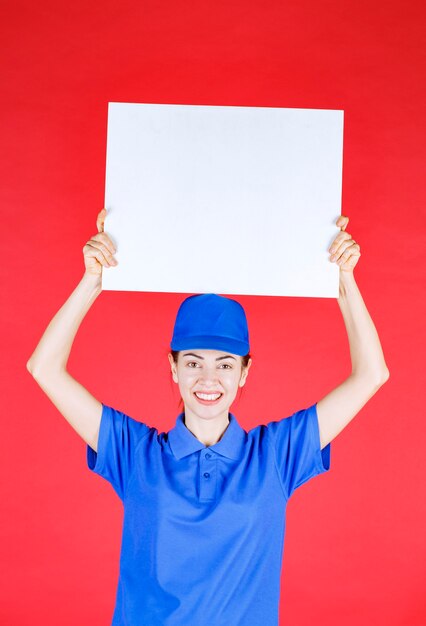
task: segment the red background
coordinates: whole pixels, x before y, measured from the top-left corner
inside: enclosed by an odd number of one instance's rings
[[[420,398],[424,364],[424,311],[420,295],[425,280],[424,173],[424,2],[333,0],[169,2],[34,2],[14,0],[2,5],[1,118],[2,330],[2,550],[0,622],[9,625],[109,625],[114,605],[121,538],[122,506],[109,484],[86,469],[86,446],[27,372],[26,362],[52,317],[67,299],[84,273],[82,247],[96,231],[96,217],[104,202],[107,101],[344,109],[345,115],[342,213],[350,218],[348,230],[360,244],[362,253],[354,274],[380,336],[391,378],[332,443],[330,472],[302,486],[288,504],[281,602],[281,624],[288,626],[334,625],[425,626],[425,507],[424,414]],[[166,357],[176,310],[186,294],[103,292],[80,326],[68,364],[69,372],[100,400],[164,431],[174,426],[179,400]],[[320,399],[350,374],[350,353],[341,314],[336,299],[239,297],[249,319],[253,365],[241,398],[231,408],[245,429],[283,417]],[[190,262],[202,262],[202,251],[193,251]]]

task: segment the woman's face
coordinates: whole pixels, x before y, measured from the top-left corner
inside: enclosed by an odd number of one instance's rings
[[[206,417],[214,417],[223,414],[227,414],[229,408],[236,396],[239,387],[244,386],[251,362],[250,358],[247,368],[242,368],[241,356],[226,352],[215,350],[188,349],[180,352],[177,365],[174,363],[172,355],[168,355],[172,371],[173,379],[178,385],[185,407],[190,409],[195,414]],[[213,402],[203,401],[195,396],[196,392],[211,395],[221,394],[218,400]]]

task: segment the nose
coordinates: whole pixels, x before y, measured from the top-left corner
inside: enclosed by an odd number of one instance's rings
[[[200,376],[200,381],[202,381],[204,386],[208,386],[210,382],[211,386],[215,385],[219,379],[219,376],[215,366],[211,369],[207,368],[205,368],[203,372]]]

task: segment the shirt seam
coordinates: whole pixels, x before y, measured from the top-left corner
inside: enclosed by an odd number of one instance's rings
[[[133,466],[131,471],[127,479],[126,483],[125,488],[123,491],[123,503],[125,499],[126,498],[129,485],[135,471],[136,463],[136,455],[139,448],[143,440],[151,433],[152,427],[150,427],[146,424],[145,424],[148,428],[149,429],[147,433],[146,432],[139,441],[135,448],[134,453]]]
[[[271,440],[271,436],[269,431],[267,428],[267,439],[268,443],[272,448],[273,454],[274,464],[283,493],[286,503],[289,499],[289,498],[284,485],[278,466],[276,454],[276,448],[275,444],[276,443]]]
[[[100,441],[101,431],[101,427],[103,436],[108,441],[110,435],[109,431],[105,436],[103,432],[108,425],[108,429],[112,429],[112,425],[110,419],[106,425],[106,420],[103,420],[104,412],[108,411],[111,408],[107,405],[103,403],[102,404],[101,420],[100,424],[98,436],[97,449],[95,450],[88,444],[91,449],[95,452],[96,456],[95,464],[93,469],[98,475],[102,476],[105,464],[105,453],[104,446],[100,447],[101,439]],[[104,421],[104,424],[101,422]],[[100,451],[102,448],[102,452]]]
[[[108,420],[104,419],[104,413],[110,412],[114,410],[111,406],[101,402],[102,406],[101,421],[98,436],[98,443],[96,451],[88,444],[88,446],[96,453],[96,459],[93,471],[100,476],[106,479],[111,485],[119,497],[121,492],[120,485],[113,477],[106,478],[105,471],[105,464],[108,445],[107,445],[110,438],[112,429],[114,428],[111,415]],[[101,434],[102,436],[102,444],[105,443],[105,445],[101,445]],[[106,433],[104,429],[108,429]]]
[[[321,443],[319,432],[319,426],[317,410],[317,402],[313,405],[314,418],[311,423],[312,430],[314,439],[318,445],[315,452],[317,475],[321,473],[323,470]]]

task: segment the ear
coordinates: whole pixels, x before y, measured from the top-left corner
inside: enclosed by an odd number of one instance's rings
[[[250,358],[248,362],[247,367],[243,368],[243,372],[242,373],[239,384],[240,387],[244,386],[250,368],[252,363],[252,359]]]
[[[176,364],[173,359],[173,357],[171,353],[169,353],[168,356],[169,361],[171,369],[172,376],[175,383],[178,383],[177,371]]]

